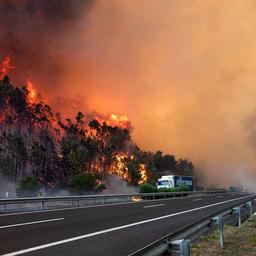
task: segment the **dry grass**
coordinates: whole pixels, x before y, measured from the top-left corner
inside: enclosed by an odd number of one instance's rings
[[[208,235],[202,236],[197,243],[193,244],[191,248],[191,255],[194,256],[206,256],[204,255],[211,256],[256,256],[256,218],[254,215],[254,218],[245,222],[240,230],[238,227],[225,226],[224,235],[224,249],[221,249],[219,245],[219,236],[217,231],[213,232]]]

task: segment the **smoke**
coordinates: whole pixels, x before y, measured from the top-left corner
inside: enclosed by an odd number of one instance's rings
[[[119,193],[128,194],[137,193],[139,192],[138,187],[130,185],[128,185],[126,181],[121,178],[117,175],[111,174],[113,175],[107,175],[105,178],[104,182],[107,188],[103,193],[108,194],[121,194]]]
[[[32,79],[40,89],[40,91],[46,100],[54,104],[55,107],[59,109],[67,102],[71,109],[77,109],[78,105],[82,105],[82,100],[78,97],[75,99],[69,98],[67,94],[56,96],[62,87],[63,75],[66,71],[64,62],[66,57],[72,58],[72,50],[68,46],[75,39],[78,29],[86,29],[86,23],[79,23],[82,17],[84,18],[93,5],[94,0],[78,0],[74,1],[70,0],[22,0],[24,1],[16,0],[11,1],[7,0],[1,0],[0,5],[0,58],[9,55],[17,67],[10,74],[16,83],[20,84],[24,84],[28,78]]]
[[[16,197],[16,184],[15,184],[9,179],[7,177],[0,173],[0,198],[12,197]]]
[[[1,0],[0,5],[0,43],[1,55],[10,55],[16,67],[11,73],[17,79],[23,80],[30,76],[35,82],[45,98],[59,110],[68,115],[80,109],[84,111],[102,113],[114,112],[127,114],[135,128],[132,135],[136,143],[146,150],[155,150],[160,149],[167,153],[173,153],[179,157],[190,158],[195,164],[205,183],[224,185],[243,182],[247,176],[252,180],[256,177],[255,140],[256,124],[255,120],[256,100],[255,74],[256,62],[256,31],[255,0],[214,2],[209,0],[179,1],[158,0],[64,1],[49,0],[27,1],[9,1]]]

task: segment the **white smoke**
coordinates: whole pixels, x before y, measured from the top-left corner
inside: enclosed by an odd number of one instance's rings
[[[113,174],[114,175],[107,175],[104,181],[107,188],[103,193],[108,194],[123,194],[121,193],[127,194],[125,193],[129,194],[138,193],[138,187],[132,185],[128,185],[127,182],[117,175]]]

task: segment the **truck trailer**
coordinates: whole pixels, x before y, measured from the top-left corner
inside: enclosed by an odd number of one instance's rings
[[[176,187],[184,185],[188,187],[189,189],[189,191],[194,191],[194,180],[193,176],[188,176],[170,175],[165,175],[167,176],[162,176],[157,182],[157,188],[176,188]]]

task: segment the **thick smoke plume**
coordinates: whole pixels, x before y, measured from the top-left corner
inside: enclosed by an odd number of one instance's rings
[[[103,113],[115,112],[126,113],[136,128],[133,133],[135,141],[146,150],[162,149],[166,152],[173,152],[181,157],[188,157],[195,163],[206,183],[224,185],[234,183],[247,182],[245,177],[256,178],[255,140],[256,124],[255,118],[256,104],[256,77],[255,73],[256,63],[256,4],[254,0],[236,1],[192,1],[144,0],[138,1],[122,0],[98,1],[30,0],[17,1],[1,0],[0,5],[0,48],[2,57],[9,54],[15,63],[16,69],[11,71],[15,79],[23,81],[29,77],[34,80],[45,98],[68,115],[80,109],[85,111]]]

